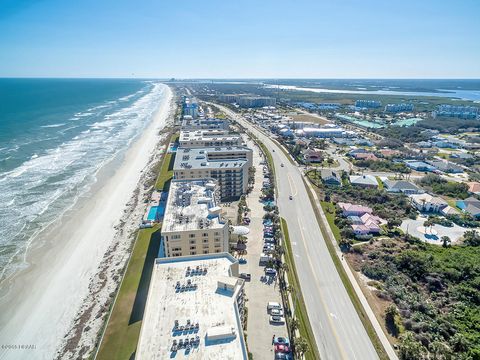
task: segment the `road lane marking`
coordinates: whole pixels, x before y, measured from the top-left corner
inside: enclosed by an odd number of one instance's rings
[[[290,174],[290,173],[287,172],[287,178],[290,186],[291,192],[291,196],[293,197],[297,195],[298,193],[298,191],[292,178]]]

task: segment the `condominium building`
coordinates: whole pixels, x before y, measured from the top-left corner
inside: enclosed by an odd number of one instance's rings
[[[237,104],[242,107],[247,107],[251,108],[255,107],[274,106],[276,105],[276,98],[257,96],[238,96],[236,100]]]
[[[245,305],[244,280],[239,278],[239,265],[237,260],[228,253],[171,258],[157,258],[153,268],[135,359],[139,360],[162,359],[187,359],[191,360],[212,359],[247,360],[248,356],[242,329],[245,317]]]
[[[196,118],[198,115],[198,104],[194,102],[187,98],[184,100],[183,109],[183,115],[188,115],[192,117],[192,118]]]
[[[208,147],[231,146],[237,146],[242,145],[242,139],[240,135],[236,134],[229,134],[228,131],[220,129],[212,129],[208,130],[182,130],[179,137],[180,147],[189,148],[203,148]]]
[[[381,107],[381,103],[380,101],[370,100],[356,100],[355,103],[355,107],[360,108],[376,108]]]
[[[190,117],[184,117],[183,122],[182,120],[181,126],[182,130],[186,131],[205,130],[228,130],[229,126],[229,121],[225,119],[210,118],[206,119],[194,119]]]
[[[233,103],[237,101],[237,97],[240,95],[234,94],[223,94],[219,96],[219,100],[223,102],[229,103]]]
[[[467,119],[473,119],[477,118],[480,114],[479,108],[472,106],[459,106],[442,104],[437,106],[437,110],[431,113],[433,117],[439,116],[442,117],[453,117]]]
[[[218,182],[220,189],[220,198],[223,199],[235,198],[239,197],[247,191],[248,183],[248,171],[252,164],[252,150],[246,147],[238,146],[232,146],[230,147],[192,148],[178,148],[177,151],[173,170],[175,179],[192,179],[213,178]]]
[[[402,112],[406,112],[413,111],[414,109],[414,105],[410,103],[400,103],[398,104],[387,104],[385,107],[384,111],[390,113]]]
[[[218,187],[215,181],[211,179],[202,179],[200,180],[172,180],[166,205],[161,231],[162,237],[163,253],[168,257],[215,253],[229,251],[229,234],[228,223],[221,217],[221,209],[218,205],[219,198]]]

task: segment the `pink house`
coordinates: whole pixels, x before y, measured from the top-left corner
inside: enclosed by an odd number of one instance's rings
[[[377,234],[381,232],[380,225],[387,223],[378,216],[372,215],[372,209],[365,206],[348,203],[338,203],[339,207],[342,209],[343,215],[347,217],[352,222],[351,226],[356,236],[362,236],[372,234]]]
[[[361,216],[367,213],[371,214],[373,210],[371,208],[364,206],[355,204],[339,202],[338,205],[342,210],[344,216]]]

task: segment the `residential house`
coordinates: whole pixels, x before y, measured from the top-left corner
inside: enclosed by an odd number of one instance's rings
[[[470,197],[464,200],[457,200],[456,202],[456,206],[466,213],[470,214],[471,215],[476,219],[480,219],[480,200],[474,197]]]
[[[385,221],[377,216],[372,215],[372,208],[356,204],[346,203],[338,203],[338,205],[342,210],[342,214],[350,220],[352,224],[351,226],[356,236],[362,236],[380,233],[381,230],[380,225],[385,223]]]
[[[357,186],[367,188],[378,188],[378,184],[377,180],[374,176],[370,175],[351,175],[349,178],[350,182],[353,186]]]
[[[341,174],[338,172],[327,169],[323,169],[320,173],[321,178],[324,184],[326,185],[341,186],[342,184]]]
[[[323,162],[324,159],[323,152],[318,150],[310,149],[308,149],[303,152],[304,160],[308,163],[319,163]]]
[[[440,213],[445,216],[452,215],[458,215],[459,213],[460,212],[456,209],[448,205],[440,210]]]
[[[410,168],[416,171],[425,172],[432,172],[436,170],[437,169],[433,166],[422,161],[409,160],[405,160],[404,163]]]
[[[417,142],[416,145],[420,148],[430,148],[432,147],[432,143],[429,141],[419,141],[421,142]]]
[[[427,193],[422,194],[418,194],[410,195],[411,203],[416,209],[422,212],[440,213],[441,209],[442,209],[449,205],[442,199],[438,197],[435,197]]]
[[[370,152],[366,153],[357,153],[352,156],[357,160],[363,160],[378,161],[379,159],[376,155]]]
[[[468,182],[467,184],[469,188],[469,190],[468,188],[469,193],[478,194],[476,195],[480,194],[480,182]]]
[[[400,154],[400,151],[391,149],[382,149],[377,152],[382,156],[386,158],[395,156]]]
[[[389,180],[387,179],[383,181],[385,189],[389,192],[398,193],[403,193],[407,195],[424,193],[424,190],[420,188],[414,184],[408,181],[402,180]]]
[[[347,218],[352,222],[351,226],[356,236],[362,236],[374,234],[379,234],[381,231],[380,225],[386,221],[377,216],[367,213],[359,217],[357,216],[351,216]]]
[[[454,153],[449,156],[452,158],[464,160],[474,159],[474,156],[472,154],[466,153]]]
[[[436,168],[436,169],[445,173],[461,173],[463,172],[463,168],[451,162],[439,160],[429,160],[431,161],[427,161],[430,165]]]
[[[367,213],[370,214],[374,211],[369,207],[361,205],[348,203],[339,202],[338,205],[342,210],[343,215],[347,217],[350,216],[361,216]]]

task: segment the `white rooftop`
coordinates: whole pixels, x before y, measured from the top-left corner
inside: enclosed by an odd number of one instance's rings
[[[229,134],[228,131],[220,129],[204,129],[200,130],[191,130],[193,131],[185,130],[181,130],[179,140],[180,142],[189,141],[236,141],[241,142],[241,138],[240,135],[233,134]]]
[[[237,298],[243,287],[244,281],[238,278],[238,262],[228,253],[156,259],[153,271],[136,354],[136,360],[151,359],[188,359],[192,360],[207,359],[230,360],[247,359],[246,349],[237,302]],[[192,338],[196,340],[188,351],[183,347],[172,354],[172,344]],[[195,288],[183,291],[177,290],[177,283],[186,284],[189,279]],[[194,326],[188,331],[174,330],[176,320],[179,327],[185,326],[188,321]],[[201,271],[206,268],[206,272],[196,271],[197,265]],[[196,272],[187,272],[188,267]],[[194,327],[198,322],[198,328]]]
[[[172,180],[170,186],[169,194],[166,205],[161,232],[163,233],[169,232],[188,231],[200,229],[222,228],[226,226],[220,215],[222,210],[217,204],[218,196],[217,192],[218,188],[216,182],[212,179],[203,179],[199,180]]]

